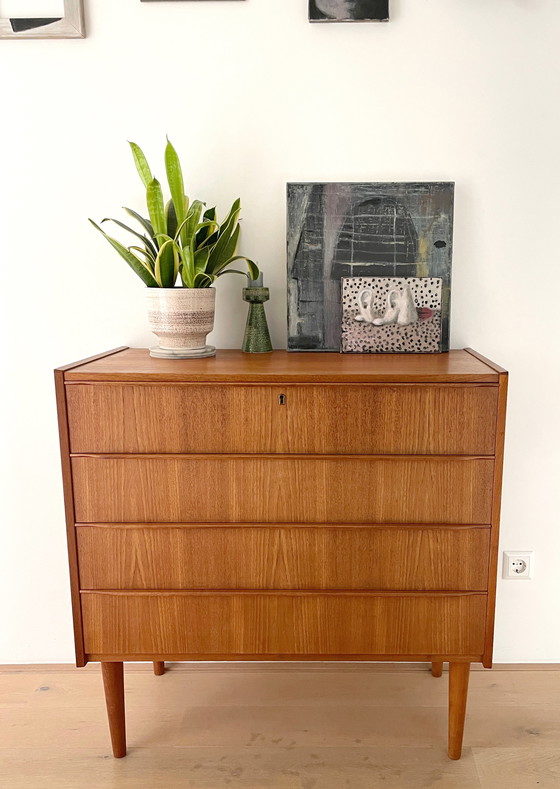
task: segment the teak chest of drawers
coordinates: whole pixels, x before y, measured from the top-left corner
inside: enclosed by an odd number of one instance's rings
[[[152,661],[160,674],[165,660],[343,660],[430,661],[437,677],[445,660],[450,662],[449,756],[460,757],[470,662],[491,666],[507,373],[470,349],[435,355],[246,354],[221,350],[215,358],[187,361],[151,359],[147,350],[124,348],[56,370],[77,666],[101,660],[115,757],[125,755],[123,661]]]

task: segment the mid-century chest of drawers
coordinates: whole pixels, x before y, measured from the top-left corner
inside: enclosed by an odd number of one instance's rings
[[[470,662],[491,666],[507,373],[470,349],[435,355],[246,354],[220,350],[215,358],[184,361],[149,358],[148,350],[123,348],[56,370],[77,664],[101,661],[115,757],[125,755],[123,661],[152,661],[160,674],[165,660],[346,660],[429,661],[437,677],[445,660],[450,662],[449,756],[460,757]]]

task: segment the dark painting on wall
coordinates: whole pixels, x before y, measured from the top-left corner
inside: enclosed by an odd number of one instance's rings
[[[334,22],[379,21],[389,21],[389,0],[309,0],[309,20],[313,22],[319,21]]]
[[[437,277],[442,279],[441,330],[441,351],[449,350],[449,310],[451,277],[454,183],[407,183],[292,183],[287,185],[288,219],[288,350],[341,351],[341,279],[345,277]]]

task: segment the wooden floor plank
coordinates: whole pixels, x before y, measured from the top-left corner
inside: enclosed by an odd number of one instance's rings
[[[528,747],[520,748],[476,748],[472,750],[479,777],[481,789],[529,789],[533,786],[537,789],[558,789],[560,785],[560,748],[556,745],[551,747],[539,748]]]
[[[151,665],[131,666],[126,672],[126,696],[129,734],[129,756],[123,760],[112,759],[99,668],[95,664],[84,669],[40,667],[0,671],[0,786],[18,789],[154,789],[155,785],[171,789],[347,789],[558,789],[560,783],[560,673],[554,669],[473,671],[467,712],[464,755],[460,762],[451,762],[446,755],[447,672],[441,680],[431,677],[428,664],[373,672],[367,664],[346,670],[341,665],[295,666],[231,665],[173,667],[163,677],[154,677]]]
[[[239,749],[215,748],[176,748],[130,749],[126,760],[113,760],[106,750],[102,756],[93,749],[68,749],[35,751],[30,758],[22,758],[20,751],[0,750],[0,761],[10,778],[9,789],[105,789],[110,786],[120,789],[205,789],[315,789],[423,789],[431,787],[445,789],[481,789],[472,755],[467,748],[460,762],[451,763],[444,752],[427,748],[377,748],[369,749],[319,748],[290,750],[278,748],[272,750],[256,747]]]
[[[149,679],[154,674],[125,672],[127,703],[132,704],[151,704],[159,710],[182,710],[189,706],[242,706],[264,707],[275,706],[298,707],[305,700],[306,706],[335,708],[358,703],[362,706],[383,707],[447,707],[447,681],[436,682],[428,670],[414,675],[395,673],[386,674],[322,672],[279,672],[273,675],[256,670],[250,673],[168,672],[156,682]],[[82,707],[104,708],[99,670],[93,679],[90,672],[74,669],[73,673],[49,673],[0,675],[0,706],[28,705],[30,699],[37,710]],[[336,693],[333,693],[333,677],[336,682]]]
[[[240,672],[176,672],[172,669],[157,683],[150,684],[146,674],[152,675],[153,671],[126,671],[127,698],[129,702],[149,691],[151,701],[160,709],[172,709],[190,705],[243,706],[249,702],[253,706],[298,706],[304,697],[307,706],[337,706],[359,700],[360,705],[380,707],[445,707],[447,703],[447,674],[438,683],[427,668],[411,677],[407,672],[393,671],[387,674],[330,671],[274,672],[274,678],[258,669]],[[103,695],[98,692],[101,682],[98,666],[94,666],[96,679],[92,678],[92,670],[74,669],[70,672],[51,672],[42,670],[34,673],[0,674],[0,709],[19,704],[28,705],[31,698],[36,708],[83,707],[104,707]],[[560,708],[560,678],[552,683],[547,672],[494,672],[472,672],[470,681],[471,699],[483,706],[525,706],[529,699],[531,706]],[[334,676],[336,679],[336,693],[332,693]]]

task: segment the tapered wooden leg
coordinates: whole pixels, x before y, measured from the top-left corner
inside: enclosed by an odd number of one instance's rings
[[[115,758],[123,758],[126,754],[125,706],[124,701],[124,675],[122,662],[102,662],[101,664],[108,717],[113,753]]]
[[[165,663],[162,661],[153,661],[153,666],[154,674],[158,676],[164,675],[165,671]]]
[[[443,668],[443,662],[440,662],[436,661],[431,663],[431,670],[432,676],[438,678],[442,676]]]
[[[450,759],[458,760],[461,756],[468,690],[470,668],[470,663],[458,663],[450,662],[449,667],[449,712],[448,735],[448,754]]]

